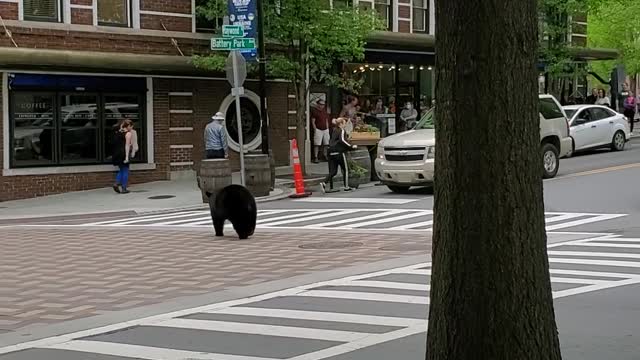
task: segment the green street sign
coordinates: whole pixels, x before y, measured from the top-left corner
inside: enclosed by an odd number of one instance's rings
[[[225,38],[229,38],[244,37],[245,35],[244,30],[242,25],[223,25],[222,32],[223,37]]]
[[[211,38],[211,50],[215,51],[234,50],[251,50],[256,48],[255,38]]]

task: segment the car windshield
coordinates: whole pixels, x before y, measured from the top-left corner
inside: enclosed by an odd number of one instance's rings
[[[434,116],[434,108],[431,108],[424,114],[420,120],[415,126],[412,130],[434,129],[435,129]]]
[[[577,110],[575,109],[564,109],[567,116],[567,118],[571,119],[573,115]]]

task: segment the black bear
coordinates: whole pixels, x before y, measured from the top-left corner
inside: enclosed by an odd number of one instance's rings
[[[254,234],[256,224],[257,212],[256,202],[252,194],[244,186],[232,184],[222,189],[214,196],[210,193],[206,193],[209,199],[209,205],[216,236],[224,236],[223,232],[225,221],[229,220],[240,239],[245,239]]]

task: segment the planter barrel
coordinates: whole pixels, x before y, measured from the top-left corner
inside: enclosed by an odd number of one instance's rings
[[[197,182],[202,194],[202,199],[204,203],[208,203],[210,201],[206,195],[206,191],[212,194],[216,194],[220,190],[225,187],[232,184],[232,173],[228,159],[206,159],[201,161],[199,170],[198,171]]]
[[[361,176],[357,178],[349,176],[350,187],[359,187],[359,185],[364,184],[369,182],[371,177],[371,160],[369,150],[365,147],[365,148],[355,150],[350,152],[348,158],[349,159],[361,167],[366,169],[366,173]]]
[[[270,192],[272,182],[271,175],[272,173],[269,155],[261,154],[251,153],[246,155],[245,156],[245,180],[247,189],[256,197],[268,196]]]

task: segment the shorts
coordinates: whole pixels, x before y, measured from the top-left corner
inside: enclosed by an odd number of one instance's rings
[[[328,129],[323,130],[315,129],[314,134],[314,145],[317,146],[321,146],[325,145],[325,146],[329,145],[329,141],[330,137]]]

